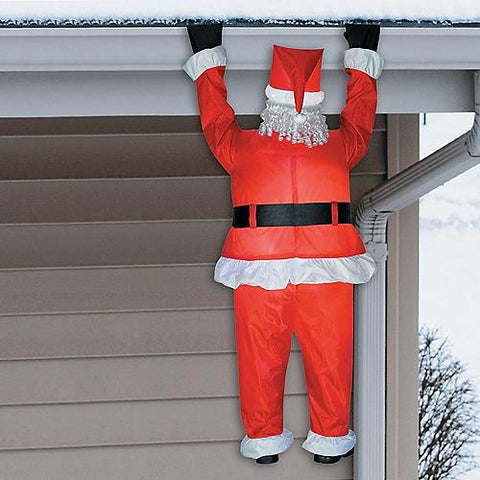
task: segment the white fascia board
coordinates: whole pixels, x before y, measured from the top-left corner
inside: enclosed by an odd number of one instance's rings
[[[0,71],[116,71],[120,70],[141,71],[178,71],[191,53],[185,27],[91,27],[87,28],[0,28]],[[378,51],[385,57],[385,70],[471,70],[480,68],[480,28],[471,27],[459,28],[409,28],[383,27]],[[272,45],[277,44],[300,48],[325,48],[323,70],[342,70],[343,54],[347,44],[343,36],[344,29],[336,27],[224,27],[224,44],[228,52],[229,70],[268,70],[270,66]]]

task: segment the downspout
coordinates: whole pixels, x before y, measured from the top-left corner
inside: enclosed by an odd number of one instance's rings
[[[480,88],[479,71],[474,71],[475,114],[472,129],[422,160],[413,164],[363,196],[359,204],[354,223],[364,242],[367,250],[376,260],[377,270],[369,282],[355,286],[355,316],[357,325],[354,380],[354,428],[359,440],[355,448],[354,465],[354,480],[385,480],[385,378],[386,273],[387,246],[386,239],[387,221],[391,213],[396,212],[416,201],[421,197],[441,185],[480,163]]]

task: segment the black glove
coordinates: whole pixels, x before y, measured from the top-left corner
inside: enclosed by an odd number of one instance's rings
[[[350,48],[363,48],[376,51],[378,46],[380,31],[380,25],[366,24],[350,24],[346,23],[345,28],[344,36],[348,42]]]
[[[187,29],[193,52],[195,53],[208,48],[213,48],[222,44],[222,30],[223,26],[222,23],[216,23],[212,24],[203,24],[187,25]]]

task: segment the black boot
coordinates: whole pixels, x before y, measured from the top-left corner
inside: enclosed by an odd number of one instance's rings
[[[317,454],[314,454],[314,461],[317,463],[328,464],[332,464],[338,462],[341,458],[346,457],[353,455],[354,451],[354,448],[353,448],[346,453],[342,455],[334,456],[329,456]]]
[[[263,464],[272,464],[278,462],[279,458],[279,455],[277,454],[273,454],[275,455],[268,455],[260,457],[256,459],[256,463]]]

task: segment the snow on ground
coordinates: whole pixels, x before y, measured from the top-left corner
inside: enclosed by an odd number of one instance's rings
[[[345,2],[333,2],[317,0],[298,0],[294,2],[287,0],[265,0],[261,2],[250,0],[218,0],[214,2],[203,0],[180,0],[176,1],[138,0],[134,2],[126,0],[104,0],[100,2],[92,0],[12,0],[0,2],[0,18],[7,19],[30,18],[137,18],[153,17],[164,19],[177,18],[206,18],[225,19],[229,18],[329,20],[360,18],[368,19],[425,20],[450,20],[458,22],[480,21],[480,2],[476,0],[424,0],[420,2],[416,0],[395,1],[391,0],[360,0]]]
[[[419,313],[420,323],[439,328],[439,332],[442,337],[447,337],[453,354],[464,362],[467,369],[466,374],[474,382],[480,397],[480,350],[476,333],[480,319],[480,290],[479,283],[480,261],[480,164],[441,186],[420,199],[420,292]],[[427,124],[421,127],[421,159],[470,128],[473,120],[473,113],[456,113],[454,114],[427,114]],[[457,480],[478,480],[480,476],[480,468],[463,476]],[[480,444],[474,450],[480,457]]]

